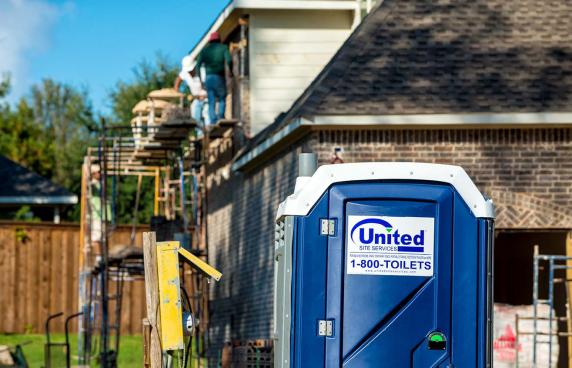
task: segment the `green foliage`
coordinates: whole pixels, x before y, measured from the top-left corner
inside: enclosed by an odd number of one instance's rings
[[[30,238],[27,232],[24,228],[17,228],[15,231],[16,240],[21,243],[25,243],[29,241],[31,239]],[[36,221],[36,220],[32,220],[32,221]],[[39,221],[39,219],[37,220],[38,221]]]
[[[32,87],[31,102],[36,125],[41,127],[44,135],[44,140],[49,142],[53,165],[50,177],[53,181],[74,192],[79,194],[81,179],[81,166],[87,145],[94,145],[97,126],[93,114],[93,110],[85,90],[78,90],[68,85],[55,82],[48,79],[37,85]]]
[[[87,146],[93,143],[97,127],[86,91],[48,79],[32,87],[30,96],[21,98],[13,108],[6,103],[0,105],[0,154],[50,179],[56,183],[79,195],[81,178],[81,164]],[[0,85],[0,94],[9,92],[9,79],[5,78]],[[78,220],[70,217],[70,212],[78,212],[72,208],[65,218]]]
[[[127,177],[122,177],[119,183],[116,208],[116,221],[120,224],[131,224],[135,213],[135,207],[137,188],[137,178],[132,176]],[[154,188],[154,179],[151,177],[143,177],[142,182],[139,203],[139,207],[137,213],[137,224],[149,223],[151,217],[153,212]]]
[[[47,79],[32,87],[29,95],[20,99],[13,107],[1,100],[10,92],[10,75],[4,75],[0,80],[0,154],[48,178],[79,196],[81,188],[81,166],[87,147],[96,145],[100,127],[96,120],[87,90]],[[142,61],[133,69],[133,77],[129,80],[119,81],[110,93],[112,116],[108,119],[112,125],[128,125],[132,117],[132,108],[139,101],[146,98],[149,91],[173,86],[178,72],[178,65],[169,61],[159,53],[154,62]],[[111,178],[108,187],[110,192],[115,179],[116,196],[116,218],[118,223],[131,224],[133,215],[137,189],[137,178],[133,177]],[[141,223],[148,223],[152,212],[154,191],[152,178],[144,177],[142,183],[139,210],[137,221]],[[79,221],[79,205],[69,208],[67,213],[62,214],[65,220]],[[17,216],[25,216],[23,211]]]
[[[34,121],[33,111],[28,102],[22,99],[13,110],[6,104],[0,107],[0,154],[4,155],[16,162],[44,176],[51,177],[54,159],[51,149],[53,142],[44,139],[44,129]]]
[[[0,82],[0,98],[4,98],[10,91],[10,74],[6,73],[3,73]]]
[[[133,79],[130,81],[119,81],[111,92],[110,97],[112,104],[113,115],[112,120],[114,124],[129,124],[132,117],[132,110],[136,103],[147,98],[147,94],[153,90],[164,88],[172,87],[179,72],[178,65],[169,61],[165,56],[158,54],[153,64],[145,60],[141,61],[133,70]]]
[[[34,215],[32,211],[30,206],[26,205],[20,208],[16,212],[14,216],[14,220],[18,221],[22,221],[37,222],[41,220],[37,217],[34,217]]]
[[[29,335],[33,333],[34,332],[34,328],[33,324],[29,323],[24,325],[24,333],[25,335]]]

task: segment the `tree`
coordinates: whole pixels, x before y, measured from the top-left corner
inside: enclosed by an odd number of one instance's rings
[[[0,153],[79,195],[81,182],[81,166],[88,147],[96,145],[100,127],[95,118],[87,90],[47,79],[32,87],[29,95],[20,99],[13,107],[1,100],[10,92],[10,75],[4,75],[0,80]],[[133,80],[118,82],[110,94],[112,105],[112,115],[109,119],[110,123],[116,125],[127,125],[132,117],[131,109],[139,101],[146,98],[148,93],[153,90],[173,86],[178,70],[177,65],[168,61],[165,57],[158,54],[154,63],[142,61],[133,70]],[[137,188],[137,178],[133,177],[113,178],[118,189],[116,217],[119,223],[131,223]],[[153,202],[153,181],[143,178],[138,222],[148,222],[152,212]],[[79,206],[75,206],[63,217],[69,220],[79,220]]]
[[[0,98],[3,98],[9,93],[10,89],[10,74],[6,73],[5,72],[2,76],[2,78],[0,81]]]
[[[13,108],[7,103],[0,104],[0,153],[79,195],[81,182],[81,165],[86,147],[93,144],[97,128],[86,90],[79,90],[70,86],[47,79],[41,83],[32,87],[30,96],[21,98]],[[9,79],[5,78],[0,84],[0,95],[5,97],[10,87]],[[77,208],[71,208],[64,218],[79,220]]]
[[[53,143],[46,139],[42,126],[35,123],[34,118],[33,110],[25,100],[21,100],[13,110],[6,104],[0,107],[0,154],[1,154],[42,175],[51,178],[53,171],[54,159],[52,147]]]
[[[11,159],[44,176],[51,177],[53,166],[53,156],[50,148],[51,144],[44,136],[44,132],[41,126],[35,123],[33,111],[29,104],[25,99],[21,99],[13,108],[6,102],[0,104],[0,154],[4,155]],[[0,98],[6,97],[10,90],[10,74],[4,74],[0,83]]]
[[[171,62],[161,54],[157,54],[156,58],[153,64],[143,59],[133,70],[133,79],[130,81],[119,81],[111,92],[110,97],[112,104],[113,115],[112,120],[114,124],[128,124],[133,116],[132,110],[136,103],[147,98],[148,93],[157,89],[172,87],[177,76],[178,72],[178,67],[175,63]]]
[[[95,138],[98,127],[95,121],[92,107],[85,89],[79,90],[65,84],[46,79],[41,84],[33,86],[30,99],[35,123],[42,128],[45,135],[44,139],[50,142],[53,159],[53,168],[51,179],[55,182],[74,192],[78,193],[80,189],[81,173],[80,169],[87,146],[95,143]]]

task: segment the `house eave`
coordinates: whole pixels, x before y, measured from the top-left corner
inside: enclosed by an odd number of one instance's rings
[[[343,125],[376,126],[380,125],[407,126],[459,126],[464,127],[472,125],[479,126],[490,126],[539,125],[572,125],[572,112],[539,112],[537,113],[471,113],[437,114],[383,115],[320,115],[316,116],[312,119],[315,125]]]
[[[0,205],[65,205],[70,205],[78,203],[78,198],[75,194],[70,196],[0,196]]]
[[[283,9],[306,10],[352,10],[356,9],[356,1],[352,0],[313,0],[311,1],[305,0],[236,0],[236,8],[257,9]]]
[[[299,135],[302,131],[309,131],[313,129],[338,129],[342,128],[357,129],[372,128],[377,129],[446,128],[450,129],[524,127],[530,128],[539,127],[572,127],[572,112],[539,112],[537,113],[481,113],[447,114],[392,115],[320,115],[309,118],[296,118],[277,132],[260,143],[237,160],[232,165],[232,171],[240,171],[260,161],[271,152],[275,150],[277,146],[286,141],[291,141],[293,136]]]
[[[352,0],[314,0],[310,1],[306,0],[233,0],[222,10],[216,19],[202,37],[195,45],[189,54],[193,59],[197,58],[199,53],[208,42],[209,35],[213,32],[218,31],[232,14],[236,9],[245,9],[292,10],[351,10],[355,11],[357,8],[356,1]]]

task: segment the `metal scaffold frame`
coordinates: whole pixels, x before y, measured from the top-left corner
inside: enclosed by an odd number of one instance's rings
[[[552,356],[554,348],[553,343],[559,337],[565,337],[569,340],[572,336],[570,329],[572,323],[570,305],[570,288],[572,285],[572,279],[569,275],[572,270],[572,256],[539,254],[539,245],[534,246],[533,265],[533,315],[530,317],[521,316],[517,314],[515,317],[516,336],[515,347],[516,367],[519,367],[519,349],[520,345],[519,336],[532,336],[532,368],[548,366],[546,367],[552,367],[554,363]],[[559,317],[554,315],[555,307],[555,284],[563,284],[566,292],[566,317]],[[548,282],[547,295],[546,299],[540,298],[539,288],[540,284],[539,280],[541,271],[548,272]],[[548,362],[538,362],[538,348],[542,345],[548,345]],[[567,325],[568,331],[564,332],[555,331],[552,324],[564,321]],[[521,321],[532,321],[532,331],[522,331],[519,327]],[[549,309],[548,316],[543,315],[539,315],[539,305],[546,305]],[[540,331],[539,324],[540,321],[546,321],[548,332]],[[557,271],[564,271],[564,277],[556,277]]]
[[[80,364],[89,364],[91,360],[97,357],[102,367],[116,367],[119,348],[122,290],[124,281],[143,279],[144,271],[142,253],[135,251],[135,236],[142,181],[145,177],[154,178],[153,216],[161,216],[169,221],[180,221],[182,233],[187,235],[189,252],[206,261],[208,248],[207,209],[207,157],[210,140],[213,136],[189,118],[181,118],[181,112],[176,118],[166,119],[159,124],[103,127],[97,147],[89,147],[82,168],[80,282],[79,298],[80,310],[83,314],[79,324],[78,356]],[[118,197],[120,178],[125,176],[137,176],[137,189],[130,242],[127,253],[118,255],[113,252],[112,236],[115,226],[115,210]],[[200,273],[182,265],[182,287],[189,290],[190,308],[198,315],[201,322],[195,337],[196,351],[200,353],[195,362],[197,367],[201,367],[201,358],[208,343],[206,334],[208,323],[208,282]],[[97,244],[92,237],[97,229],[94,209],[98,210],[100,221],[100,239],[99,250],[95,249]],[[226,123],[215,126],[210,132],[232,129],[234,125]],[[94,165],[99,165],[99,184],[95,185],[92,175]],[[92,205],[95,198],[99,198],[99,207]],[[114,310],[110,311],[111,300],[116,304]],[[115,286],[114,295],[110,291],[113,281]]]

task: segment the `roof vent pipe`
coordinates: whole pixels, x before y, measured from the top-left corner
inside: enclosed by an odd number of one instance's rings
[[[303,188],[310,180],[312,176],[317,170],[317,155],[314,153],[301,153],[299,156],[299,175],[296,181],[295,187],[294,194]]]
[[[299,177],[310,177],[314,174],[317,169],[317,154],[313,153],[300,153],[299,156]]]

